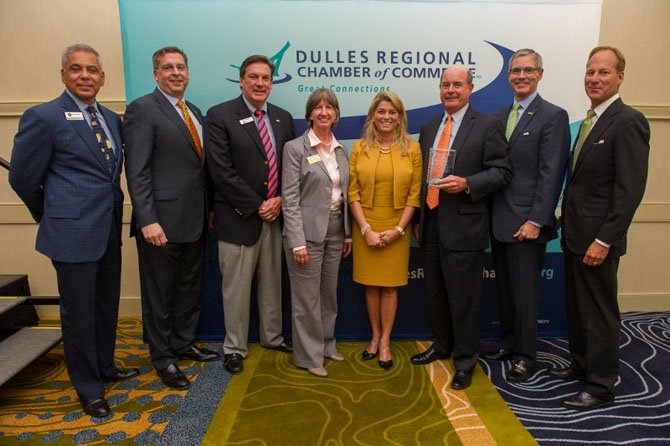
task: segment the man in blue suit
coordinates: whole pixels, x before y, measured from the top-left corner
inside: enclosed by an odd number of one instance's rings
[[[506,135],[509,145],[513,176],[508,186],[495,192],[493,199],[491,246],[495,265],[502,340],[498,350],[486,353],[485,358],[493,360],[513,359],[513,363],[506,379],[515,382],[525,381],[533,374],[536,361],[540,274],[543,267],[547,241],[557,238],[557,221],[555,211],[564,178],[570,142],[570,136],[567,112],[543,99],[536,90],[544,73],[541,55],[531,49],[520,49],[512,55],[509,62],[508,79],[514,93],[514,102],[494,114],[506,127]]]
[[[104,84],[105,78],[99,54],[90,45],[78,44],[65,49],[62,56],[61,77],[66,89],[62,95],[52,101],[28,109],[21,118],[12,153],[9,182],[39,225],[35,249],[52,259],[57,275],[66,366],[72,383],[87,415],[102,417],[111,413],[104,396],[104,382],[126,379],[138,375],[138,369],[119,369],[114,364],[114,349],[120,290],[121,246],[120,237],[123,197],[120,185],[122,158],[121,120],[115,113],[96,102],[97,93]]]

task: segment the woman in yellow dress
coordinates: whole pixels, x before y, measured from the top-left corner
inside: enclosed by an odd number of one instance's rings
[[[353,238],[353,281],[365,285],[365,297],[372,330],[372,338],[367,349],[362,352],[362,360],[369,360],[379,356],[379,366],[387,370],[393,366],[390,345],[390,338],[397,310],[398,298],[397,287],[407,285],[410,242],[410,234],[406,232],[416,208],[420,206],[421,175],[422,163],[419,144],[411,139],[407,131],[407,117],[401,100],[394,92],[383,92],[376,95],[369,109],[361,140],[355,141],[350,157],[349,204],[354,219]]]

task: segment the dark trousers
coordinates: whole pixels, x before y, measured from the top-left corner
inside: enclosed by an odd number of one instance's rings
[[[609,398],[613,397],[613,388],[618,376],[619,362],[620,316],[617,298],[617,272],[620,259],[607,257],[602,265],[595,267],[587,266],[582,262],[583,256],[567,252],[564,254],[565,264],[567,317],[570,349],[575,365],[585,372],[586,380],[585,391],[597,397]]]
[[[496,276],[496,281],[502,339],[501,348],[513,353],[513,360],[524,360],[529,366],[533,367],[536,361],[537,339],[537,324],[540,288],[540,275],[544,262],[546,247],[546,243],[533,243],[529,242],[511,243],[505,243],[498,241],[491,237],[491,244]]]
[[[177,364],[179,354],[184,352],[192,346],[195,339],[201,304],[201,284],[204,255],[204,234],[194,243],[169,243],[159,248],[146,242],[138,232],[136,239],[140,272],[142,310],[144,334],[149,346],[151,361],[157,370],[163,370],[171,364]]]
[[[121,255],[119,234],[117,229],[113,224],[106,250],[101,259],[95,262],[73,263],[51,261],[56,269],[60,301],[60,309],[66,365],[70,379],[80,398],[87,400],[104,397],[104,377],[113,375],[116,371],[114,364],[114,354],[120,292]]]
[[[441,246],[439,238],[439,224],[436,211],[428,211],[424,219],[424,227],[421,247],[430,307],[433,336],[433,348],[439,352],[448,353],[453,352],[454,364],[457,370],[471,370],[476,365],[479,347],[480,321],[481,277],[484,262],[483,251],[450,251]]]

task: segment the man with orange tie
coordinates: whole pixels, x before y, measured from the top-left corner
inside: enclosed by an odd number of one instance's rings
[[[419,220],[414,226],[414,233],[421,247],[432,322],[433,342],[427,350],[412,357],[411,362],[416,365],[427,364],[439,359],[448,359],[453,353],[456,372],[451,384],[452,389],[463,390],[470,386],[473,372],[478,359],[480,318],[481,275],[484,263],[484,252],[489,242],[489,195],[507,184],[511,177],[511,168],[502,124],[493,117],[476,111],[469,106],[469,98],[474,88],[471,71],[461,65],[454,65],[443,72],[440,83],[440,98],[446,112],[422,126],[419,139],[423,156],[424,183]],[[455,151],[454,166],[447,166],[448,150]],[[430,179],[442,177],[437,182]]]
[[[178,47],[164,47],[153,54],[153,71],[157,86],[153,92],[134,101],[127,108],[123,125],[123,132],[126,144],[126,176],[133,207],[130,236],[136,236],[140,273],[144,334],[149,346],[152,363],[164,384],[172,388],[182,389],[189,386],[189,381],[177,365],[179,358],[211,362],[219,357],[218,353],[196,346],[194,342],[200,311],[204,241],[208,218],[208,182],[202,140],[202,117],[199,109],[183,98],[190,79],[186,54]]]

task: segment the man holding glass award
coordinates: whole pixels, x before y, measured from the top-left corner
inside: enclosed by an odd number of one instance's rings
[[[489,242],[489,195],[507,184],[512,177],[507,144],[501,123],[491,116],[475,111],[468,102],[474,87],[471,72],[462,65],[454,65],[443,72],[440,84],[440,98],[446,112],[422,126],[419,140],[423,157],[423,172],[425,180],[422,188],[420,216],[414,227],[414,234],[421,246],[431,314],[433,342],[427,350],[412,357],[412,363],[418,365],[427,364],[439,359],[448,359],[453,353],[456,372],[451,384],[452,389],[462,390],[470,386],[474,368],[478,360],[481,283],[481,273],[484,263],[484,252]]]

